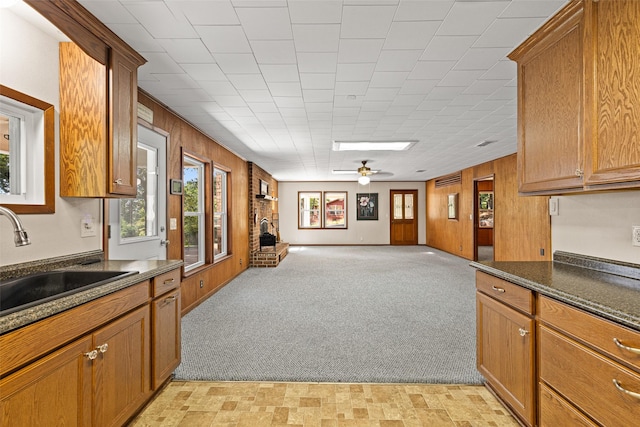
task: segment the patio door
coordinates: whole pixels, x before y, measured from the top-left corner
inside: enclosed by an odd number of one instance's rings
[[[109,200],[109,259],[154,260],[165,260],[167,255],[166,224],[167,201],[166,174],[167,136],[138,124],[137,169],[137,194],[136,198]]]
[[[418,244],[417,199],[418,194],[417,190],[390,190],[391,207],[390,242],[391,245],[416,245]]]

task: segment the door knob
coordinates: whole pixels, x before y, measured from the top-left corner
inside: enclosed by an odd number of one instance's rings
[[[161,240],[160,244],[166,246],[170,244],[170,241],[168,240]]]

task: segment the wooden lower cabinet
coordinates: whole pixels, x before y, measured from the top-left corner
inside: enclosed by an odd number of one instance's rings
[[[157,390],[170,376],[181,361],[181,312],[180,289],[174,289],[174,290],[153,300],[151,308],[153,323],[152,348],[152,389]]]
[[[93,341],[91,336],[87,336],[72,343],[17,372],[0,380],[0,426],[49,426],[53,424],[70,427],[79,426],[88,426],[92,424],[92,362],[84,355],[93,349]]]
[[[486,378],[487,383],[523,422],[529,426],[535,425],[535,400],[534,337],[535,324],[534,319],[478,291],[477,296],[477,364],[479,372]]]
[[[543,383],[539,383],[539,410],[540,414],[539,423],[539,427],[553,427],[562,426],[585,427],[597,427],[594,423],[586,417],[563,398]]]

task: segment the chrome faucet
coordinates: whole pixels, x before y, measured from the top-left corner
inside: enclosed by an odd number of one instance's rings
[[[15,237],[14,238],[15,245],[16,247],[28,245],[31,243],[28,236],[21,223],[19,219],[15,213],[9,209],[2,206],[0,206],[0,214],[6,216],[13,225]]]

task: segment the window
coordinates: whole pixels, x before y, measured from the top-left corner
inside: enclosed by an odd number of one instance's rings
[[[214,168],[213,197],[213,226],[214,232],[213,241],[214,261],[227,255],[228,253],[228,229],[227,199],[228,181],[227,172],[218,168]]]
[[[324,202],[325,212],[324,216],[325,220],[325,228],[346,228],[347,221],[346,220],[346,198],[347,196],[345,192],[324,192]]]
[[[343,228],[347,228],[347,192],[299,192],[299,228],[321,229],[324,228],[330,229]]]
[[[138,162],[137,169],[137,198],[120,199],[120,242],[140,241],[149,238],[155,238],[158,234],[157,212],[158,184],[157,170],[158,166],[158,153],[156,148],[138,142],[137,155]]]
[[[184,252],[183,256],[185,273],[204,264],[205,260],[205,197],[204,193],[205,185],[205,163],[202,162],[186,154],[183,159],[183,180],[184,184],[183,193],[183,198],[184,222],[183,226],[184,238]]]
[[[299,192],[299,228],[321,228],[321,213],[320,209],[321,199],[321,192]]]

